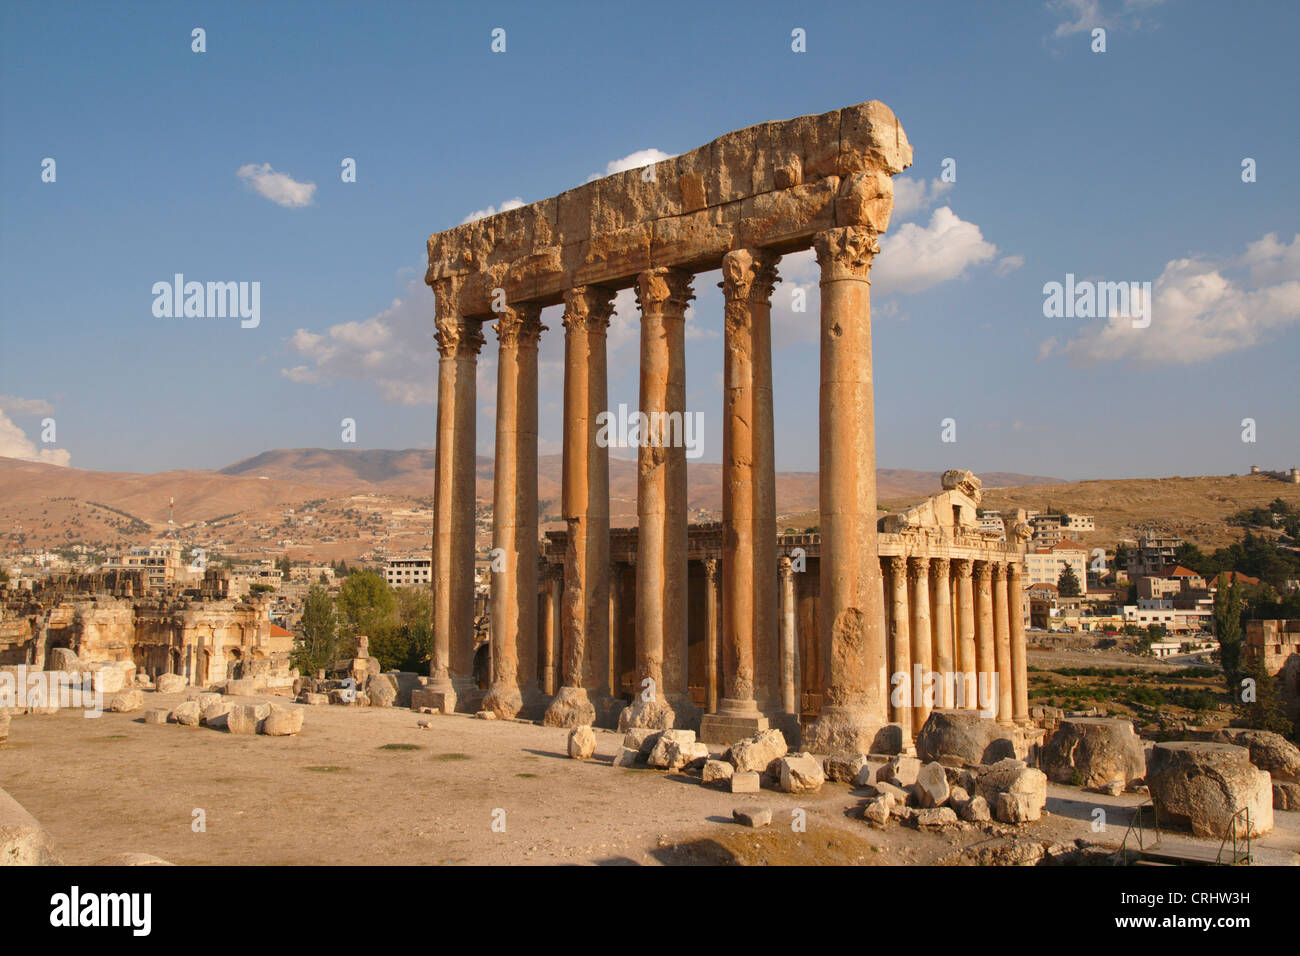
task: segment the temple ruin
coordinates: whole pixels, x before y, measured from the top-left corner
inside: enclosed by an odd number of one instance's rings
[[[837,111],[740,129],[686,154],[591,182],[557,196],[456,227],[429,238],[427,281],[434,293],[439,363],[433,546],[434,644],[430,680],[416,704],[448,711],[485,707],[507,717],[531,708],[549,726],[699,727],[703,739],[724,742],[811,720],[802,737],[808,750],[866,752],[886,725],[898,724],[909,741],[924,719],[925,708],[891,704],[891,675],[923,670],[997,678],[996,717],[1007,724],[1028,722],[1019,551],[982,538],[974,528],[974,483],[959,475],[941,496],[877,527],[869,269],[893,207],[892,176],[911,165],[912,149],[891,110],[874,100]],[[794,580],[777,540],[770,307],[780,256],[812,247],[821,269],[820,532],[816,537],[816,641],[798,645],[792,624]],[[725,300],[723,444],[724,497],[717,556],[706,558],[710,615],[704,699],[692,699],[688,669],[690,564],[685,449],[664,436],[665,423],[685,415],[684,323],[695,274],[720,269]],[[653,425],[639,443],[638,520],[633,553],[612,555],[608,494],[608,450],[597,441],[597,416],[607,409],[606,332],[617,290],[635,288],[641,332],[639,412]],[[474,641],[475,373],[487,322],[495,322],[498,344],[493,546],[502,564],[492,575],[491,685],[480,702],[471,681]],[[564,306],[563,553],[549,555],[539,583],[537,517],[537,353],[543,307]],[[629,607],[635,619],[631,704],[614,665],[627,650],[616,638]]]

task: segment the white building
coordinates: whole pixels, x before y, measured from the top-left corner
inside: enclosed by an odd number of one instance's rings
[[[389,559],[385,568],[385,579],[389,585],[394,587],[427,585],[431,585],[431,557],[410,556]]]
[[[1054,546],[1031,549],[1025,556],[1025,586],[1044,584],[1057,585],[1063,569],[1067,566],[1072,568],[1079,583],[1080,595],[1087,594],[1087,552],[1082,546],[1067,540]]]

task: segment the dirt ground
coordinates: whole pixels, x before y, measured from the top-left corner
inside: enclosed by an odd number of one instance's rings
[[[47,828],[65,864],[91,864],[120,853],[149,853],[178,864],[598,864],[927,864],[971,862],[980,850],[1003,841],[1012,828],[968,825],[942,832],[921,832],[893,821],[885,831],[870,828],[858,816],[864,795],[843,784],[828,784],[814,795],[736,795],[700,785],[699,777],[609,766],[622,738],[613,732],[599,732],[597,757],[585,762],[566,757],[567,731],[519,722],[482,721],[463,716],[432,717],[433,729],[418,729],[419,715],[403,709],[356,709],[335,706],[308,708],[304,732],[296,737],[241,736],[202,728],[144,725],[140,714],[111,714],[88,720],[78,711],[14,717],[8,744],[0,745],[0,784]],[[1135,805],[1136,796],[1113,798],[1053,785],[1043,819],[1020,830],[1021,836],[1059,844],[1079,838],[1117,845],[1128,816],[1112,808],[1107,833],[1092,832],[1093,808]],[[1269,862],[1292,862],[1300,845],[1300,813],[1279,814],[1279,828],[1267,839]],[[732,823],[731,810],[744,804],[773,808],[773,825],[756,831]],[[146,708],[174,706],[187,696],[146,694]],[[793,829],[796,809],[806,813],[806,833]],[[192,826],[200,809],[207,830]]]

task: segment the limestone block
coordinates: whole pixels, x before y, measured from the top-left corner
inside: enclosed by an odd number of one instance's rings
[[[200,707],[197,701],[186,701],[175,708],[171,713],[171,720],[179,725],[195,727],[199,726],[201,715]]]
[[[301,732],[304,722],[304,711],[302,707],[274,707],[262,722],[260,730],[264,735],[273,736],[288,736],[295,735]]]
[[[361,695],[354,691],[336,688],[328,691],[328,697],[330,705],[350,706],[354,706],[358,705],[358,699]]]
[[[624,736],[623,747],[635,750],[640,754],[643,759],[648,757],[656,742],[657,743],[662,731],[646,727],[635,727],[628,729]]]
[[[1032,794],[1016,792],[999,792],[997,796],[995,815],[997,820],[1004,823],[1015,824],[1030,822],[1040,819],[1042,807],[1035,802]]]
[[[370,699],[370,706],[385,708],[394,706],[398,697],[398,692],[396,683],[392,677],[386,674],[380,674],[370,677],[366,685],[366,692]]]
[[[59,864],[52,841],[39,822],[5,791],[0,790],[0,865],[43,866]]]
[[[858,774],[869,763],[866,755],[840,751],[828,755],[823,762],[823,767],[827,781],[851,783],[855,781]]]
[[[730,758],[737,771],[742,772],[756,771],[765,774],[772,764],[788,753],[788,748],[784,735],[778,729],[770,729],[762,732],[749,739],[740,741],[732,745]]]
[[[1226,728],[1216,732],[1211,740],[1248,748],[1252,765],[1262,770],[1268,771],[1273,781],[1287,781],[1300,784],[1300,749],[1278,733],[1251,729]]]
[[[474,718],[482,720],[498,720],[496,712],[489,710],[480,710],[475,713]]]
[[[634,767],[640,754],[638,750],[623,746],[619,750],[615,756],[613,762],[613,766],[618,767]]]
[[[594,754],[597,744],[596,736],[590,726],[585,725],[571,729],[568,735],[567,744],[568,753],[571,758],[582,760],[588,759]]]
[[[963,788],[959,786],[952,786],[949,793],[948,805],[954,808],[959,814],[971,799],[970,794]]]
[[[116,713],[130,713],[142,710],[144,702],[143,692],[137,689],[122,692],[115,696],[109,707],[110,711]]]
[[[158,677],[155,684],[155,692],[161,694],[175,693],[184,691],[188,685],[186,680],[183,676],[174,674],[163,674]]]
[[[990,823],[992,818],[989,806],[985,798],[977,795],[969,800],[960,810],[960,816],[963,821],[975,823]]]
[[[1145,755],[1143,745],[1130,721],[1112,718],[1067,718],[1062,720],[1056,732],[1043,750],[1040,764],[1050,779],[1057,783],[1099,788],[1111,782],[1118,782],[1122,788],[1145,773]]]
[[[265,681],[253,678],[240,679],[227,681],[225,686],[224,693],[229,696],[252,696],[265,692]]]
[[[919,828],[943,828],[957,825],[958,821],[957,815],[950,807],[943,806],[918,810],[914,819]]]
[[[919,805],[926,809],[944,806],[951,796],[951,789],[943,765],[937,762],[931,762],[924,765],[918,773],[916,786],[919,790]]]
[[[714,760],[710,759],[705,762],[702,774],[702,780],[704,784],[729,785],[735,771],[733,765],[727,760]]]
[[[770,808],[734,808],[733,813],[733,820],[745,826],[756,828],[768,825],[772,822],[772,812]]]
[[[432,729],[433,725],[432,721],[428,719],[422,719],[417,721],[417,728],[423,730]]]
[[[878,780],[873,786],[876,795],[888,795],[896,805],[906,805],[910,796],[905,790],[890,783]]]
[[[976,780],[976,792],[999,814],[998,819],[1008,822],[1022,822],[1039,819],[1046,802],[1047,777],[1042,771],[1026,767],[1020,760],[1004,759],[981,773]],[[1006,803],[1006,812],[1014,815],[1016,820],[1008,820],[1002,815],[1004,803],[999,801],[1000,794],[1014,794],[1017,799]]]
[[[1272,781],[1273,809],[1278,810],[1300,811],[1300,785],[1289,781]]]
[[[304,692],[299,698],[301,703],[310,706],[323,706],[330,704],[329,695],[309,692]]]
[[[853,778],[854,787],[872,787],[877,782],[879,770],[887,763],[883,760],[870,758],[858,771]]]
[[[58,647],[50,650],[46,657],[45,668],[46,672],[62,672],[68,674],[79,674],[84,666],[75,653],[69,648]]]
[[[226,715],[226,726],[231,734],[258,734],[262,722],[269,714],[269,708],[264,712],[260,712],[259,707],[252,705],[236,705]]]
[[[755,793],[760,791],[760,774],[753,771],[735,771],[731,778],[731,793]]]
[[[675,769],[683,764],[679,763],[675,766],[670,762],[674,759],[681,760],[684,752],[680,745],[689,744],[693,745],[696,741],[694,731],[686,729],[669,729],[662,732],[653,746],[647,759],[648,765],[659,769]]]
[[[212,729],[227,729],[227,724],[226,718],[235,705],[224,702],[216,702],[201,707],[201,724]]]
[[[863,809],[863,816],[866,821],[877,828],[884,828],[890,818],[893,802],[890,796],[877,796],[867,801]]]
[[[157,708],[146,711],[144,715],[144,720],[146,724],[153,725],[159,725],[167,723],[170,712],[164,708]]]
[[[917,782],[918,776],[922,766],[921,760],[910,756],[899,755],[892,758],[877,774],[877,779],[882,780],[904,789]]]
[[[1241,817],[1233,822],[1238,837],[1263,835],[1273,828],[1272,786],[1269,773],[1252,766],[1247,748],[1223,743],[1182,741],[1157,743],[1152,750],[1147,765],[1146,781],[1161,820],[1186,824],[1196,836],[1222,839],[1238,810],[1247,809],[1250,819],[1249,829]]]
[[[783,792],[791,793],[812,792],[819,790],[825,781],[825,775],[820,761],[810,754],[804,753],[789,754],[779,759],[780,775],[780,787]]]
[[[223,703],[223,696],[218,693],[208,693],[204,692],[190,698],[197,702],[201,711],[210,705]]]
[[[934,761],[962,766],[973,766],[993,763],[1003,758],[1016,757],[1012,732],[998,725],[994,719],[982,716],[976,711],[952,709],[934,709],[917,735],[916,746],[918,757],[924,761]]]

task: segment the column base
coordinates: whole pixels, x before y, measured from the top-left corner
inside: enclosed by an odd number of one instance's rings
[[[551,701],[544,714],[541,721],[544,726],[564,727],[568,728],[593,725],[596,720],[596,712],[589,699],[585,688],[581,687],[562,686]]]
[[[768,712],[767,717],[770,727],[781,731],[786,740],[788,748],[792,751],[803,750],[803,729],[798,715],[792,712]]]
[[[697,737],[700,742],[728,746],[739,741],[751,738],[770,727],[768,717],[758,713],[739,715],[731,715],[724,712],[703,715]]]
[[[804,735],[802,746],[808,753],[827,754],[842,751],[854,754],[885,753],[898,753],[903,747],[901,727],[874,717],[861,707],[825,706],[817,719]]]
[[[676,713],[670,704],[664,700],[645,701],[638,697],[622,710],[617,720],[617,728],[621,733],[633,728],[643,728],[663,730],[675,728]]]
[[[453,677],[452,682],[456,696],[456,712],[473,714],[482,709],[482,703],[485,693],[471,677]]]
[[[454,713],[457,705],[457,694],[451,689],[437,690],[427,687],[420,689],[412,689],[411,694],[411,709],[418,712],[423,708],[432,708],[444,714]]]
[[[524,720],[541,721],[554,696],[543,692],[536,684],[530,683],[521,687],[522,707],[516,716]]]
[[[501,682],[490,686],[482,701],[481,709],[493,712],[499,719],[511,719],[518,715],[523,707],[523,696],[517,684]]]

